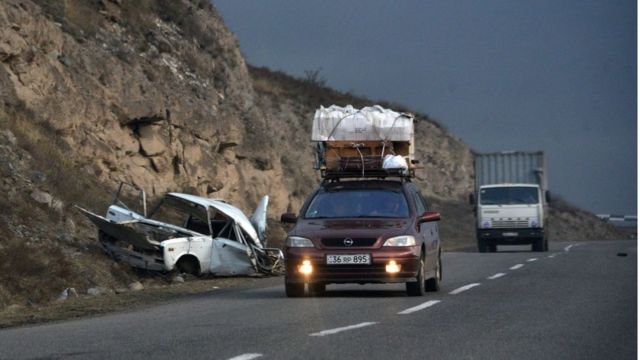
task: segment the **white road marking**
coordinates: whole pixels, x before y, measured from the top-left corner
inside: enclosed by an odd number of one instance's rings
[[[263,356],[263,354],[255,353],[246,353],[248,354],[243,354],[232,358],[228,360],[250,360],[258,358]]]
[[[509,269],[512,270],[516,270],[521,268],[525,265],[523,264],[517,264],[513,266]]]
[[[502,277],[506,275],[505,273],[497,273],[489,277],[487,277],[488,280],[492,280]]]
[[[323,336],[335,334],[341,332],[350,330],[369,326],[377,324],[377,322],[366,322],[358,324],[339,328],[337,328],[328,330],[324,330],[316,333],[309,334],[309,336]]]
[[[566,252],[569,252],[571,248],[577,246],[582,245],[580,244],[571,244],[573,245],[569,245],[564,248],[565,253]]]
[[[424,303],[414,307],[398,312],[399,315],[403,315],[412,313],[418,311],[419,311],[432,306],[440,302],[440,300],[431,300]]]
[[[454,290],[449,293],[450,294],[454,295],[470,289],[477,286],[482,285],[479,283],[473,283],[461,287]]]
[[[534,262],[538,260],[537,258],[531,258],[526,261],[528,262]]]

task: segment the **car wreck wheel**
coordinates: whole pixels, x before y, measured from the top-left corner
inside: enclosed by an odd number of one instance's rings
[[[424,264],[424,256],[422,256],[420,260],[419,270],[415,281],[406,283],[406,289],[407,295],[412,296],[423,296],[425,293],[425,287]]]
[[[304,288],[305,283],[290,283],[285,281],[285,288],[286,296],[289,297],[302,297],[304,294],[305,286]]]
[[[199,265],[198,260],[194,258],[189,256],[185,256],[179,260],[176,266],[179,272],[194,275],[199,275]]]

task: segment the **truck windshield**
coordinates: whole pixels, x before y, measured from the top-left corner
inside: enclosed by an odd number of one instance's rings
[[[319,192],[311,202],[304,215],[304,218],[409,218],[409,211],[407,201],[403,193],[398,191],[371,189],[365,190],[348,190]]]
[[[485,188],[480,190],[480,205],[496,205],[498,204],[503,205],[530,204],[536,204],[539,202],[538,189],[535,187],[495,187],[493,188]]]

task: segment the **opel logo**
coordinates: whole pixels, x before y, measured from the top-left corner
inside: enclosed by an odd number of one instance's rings
[[[343,244],[346,246],[352,246],[354,242],[353,239],[349,238],[346,238],[343,240]]]

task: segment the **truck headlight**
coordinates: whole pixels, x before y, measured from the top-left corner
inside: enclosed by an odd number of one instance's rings
[[[404,235],[406,236],[398,236],[387,239],[384,243],[383,246],[396,246],[400,247],[405,246],[415,246],[416,242],[414,237],[409,235]]]
[[[530,227],[534,228],[538,227],[538,223],[537,220],[531,220],[530,223]]]
[[[303,237],[293,236],[288,236],[286,240],[286,246],[289,247],[314,247],[314,246],[311,240]]]
[[[485,228],[489,228],[491,227],[491,223],[488,221],[486,221],[482,223],[484,229]]]

